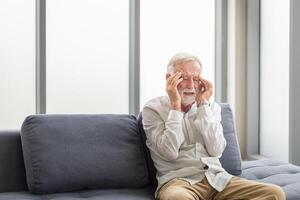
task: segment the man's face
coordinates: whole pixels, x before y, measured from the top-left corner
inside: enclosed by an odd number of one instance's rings
[[[201,68],[199,63],[195,61],[188,61],[183,63],[176,66],[176,71],[181,71],[183,80],[179,83],[177,88],[179,93],[181,97],[182,103],[183,105],[187,105],[192,104],[195,100],[198,93],[200,89],[200,81],[199,77],[201,74]]]

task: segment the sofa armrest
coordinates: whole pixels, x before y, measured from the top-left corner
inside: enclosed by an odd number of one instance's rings
[[[12,191],[23,190],[27,190],[26,178],[22,150],[21,142],[20,131],[16,130],[1,130],[0,133],[0,192]]]

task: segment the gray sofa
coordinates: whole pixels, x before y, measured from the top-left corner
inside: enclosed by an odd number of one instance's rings
[[[20,131],[0,131],[0,200],[9,200],[13,199],[26,200],[39,199],[48,200],[67,200],[84,199],[117,200],[154,199],[153,195],[157,185],[155,176],[156,171],[145,143],[146,138],[141,124],[142,116],[137,117],[130,115],[33,115],[26,118]],[[268,159],[249,161],[241,161],[231,110],[228,104],[220,103],[222,110],[222,123],[227,146],[220,160],[223,166],[229,173],[249,179],[276,184],[283,188],[288,200],[300,200],[300,167],[291,164]]]

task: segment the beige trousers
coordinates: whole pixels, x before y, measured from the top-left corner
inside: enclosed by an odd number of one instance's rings
[[[162,186],[159,190],[157,199],[160,200],[251,200],[285,200],[285,194],[281,187],[277,186],[277,185],[258,182],[234,176],[223,191],[219,192],[209,185],[206,177],[201,181],[197,183],[192,185],[187,181],[175,178],[171,180]]]

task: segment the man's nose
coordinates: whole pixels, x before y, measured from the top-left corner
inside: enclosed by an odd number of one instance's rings
[[[194,88],[194,83],[193,79],[188,79],[187,86],[189,89]]]

